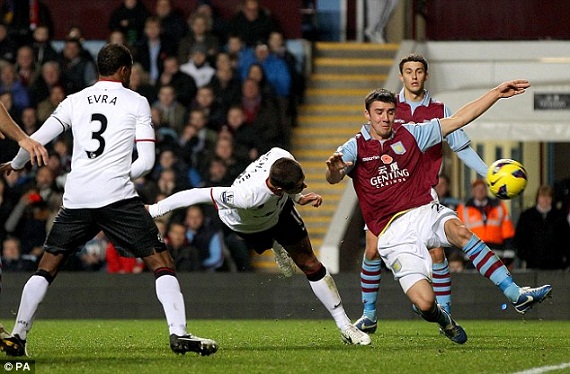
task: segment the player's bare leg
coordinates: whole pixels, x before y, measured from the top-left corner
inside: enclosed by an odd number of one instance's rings
[[[447,312],[436,303],[435,294],[431,285],[425,278],[415,283],[407,290],[406,294],[415,307],[418,312],[426,321],[436,323],[439,325],[441,333],[443,334],[455,343],[462,344],[467,341],[467,336],[465,332],[451,317]]]

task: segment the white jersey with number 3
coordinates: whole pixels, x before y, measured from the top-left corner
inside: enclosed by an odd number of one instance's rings
[[[124,87],[119,81],[99,81],[93,85],[67,97],[51,116],[61,123],[65,130],[71,128],[73,136],[73,154],[71,170],[67,177],[63,199],[64,207],[73,209],[82,208],[98,208],[117,201],[137,196],[134,185],[130,178],[130,174],[135,141],[154,141],[154,132],[151,121],[149,104],[144,97]]]

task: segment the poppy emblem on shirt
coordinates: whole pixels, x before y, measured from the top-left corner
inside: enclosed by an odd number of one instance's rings
[[[385,154],[386,155],[382,155],[381,158],[382,162],[386,165],[391,163],[393,162],[393,158],[389,155]]]
[[[391,145],[392,150],[397,154],[400,155],[404,154],[407,151],[402,143],[402,142],[399,141]]]

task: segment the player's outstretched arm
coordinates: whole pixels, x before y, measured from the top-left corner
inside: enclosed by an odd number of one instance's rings
[[[47,144],[61,134],[65,129],[59,121],[53,117],[49,117],[35,133],[31,135],[31,140],[40,144]],[[26,164],[34,155],[30,153],[26,148],[21,147],[11,163],[11,168],[14,170],[21,170]],[[48,156],[46,154],[44,163],[47,163]],[[38,156],[36,152],[35,156],[36,160]]]
[[[210,194],[211,188],[195,188],[178,192],[154,204],[148,206],[147,208],[150,214],[153,218],[161,216],[175,209],[188,207],[197,204],[213,204],[213,202]]]
[[[326,174],[326,179],[328,183],[333,184],[339,183],[343,179],[345,175],[345,168],[352,165],[352,162],[346,162],[342,159],[343,154],[339,152],[336,152],[327,159],[326,163],[327,167]]]
[[[480,98],[469,103],[460,108],[455,114],[450,117],[442,119],[440,121],[442,132],[444,136],[466,125],[476,119],[502,98],[507,98],[522,94],[530,87],[530,83],[526,80],[520,79],[504,82],[489,91]]]
[[[47,164],[49,158],[48,153],[45,147],[37,141],[32,139],[17,125],[9,114],[4,105],[0,102],[0,138],[5,140],[5,135],[17,142],[20,147],[27,151],[30,155],[30,160],[33,166],[36,162],[39,167],[40,166]]]

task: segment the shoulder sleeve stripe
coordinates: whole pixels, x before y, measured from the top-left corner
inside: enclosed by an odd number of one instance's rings
[[[155,144],[156,140],[154,139],[148,138],[145,138],[141,139],[135,139],[135,142],[154,142]]]
[[[55,119],[60,123],[63,128],[63,131],[66,131],[67,129],[67,128],[63,122],[58,118],[54,116],[51,116]]]

